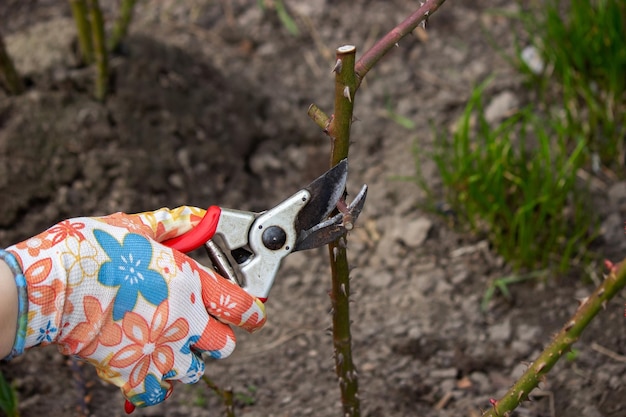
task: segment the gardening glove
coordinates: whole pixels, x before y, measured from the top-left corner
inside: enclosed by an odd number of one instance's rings
[[[18,332],[11,356],[19,355],[27,348],[55,343],[63,354],[78,356],[95,366],[100,377],[120,387],[124,395],[135,406],[156,405],[170,395],[174,379],[188,384],[197,382],[204,373],[204,363],[200,355],[203,351],[214,358],[226,358],[235,348],[235,338],[231,324],[253,332],[265,323],[265,313],[263,304],[240,288],[184,254],[159,243],[187,232],[197,224],[204,215],[204,210],[185,206],[173,210],[165,209],[133,215],[118,213],[109,216],[66,220],[38,235],[8,248],[0,254],[15,273],[19,296]]]

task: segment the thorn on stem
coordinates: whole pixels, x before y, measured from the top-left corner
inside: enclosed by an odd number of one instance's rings
[[[345,86],[344,90],[343,91],[343,95],[348,99],[350,103],[352,102],[351,99],[350,89],[349,86]]]
[[[537,374],[541,373],[541,371],[545,368],[546,364],[545,362],[541,362],[537,367],[535,374],[537,375]]]
[[[490,397],[489,401],[494,410],[495,415],[497,416],[499,415],[497,409],[496,409],[498,401]]]
[[[332,72],[338,74],[341,72],[342,68],[342,60],[338,58],[332,70]]]

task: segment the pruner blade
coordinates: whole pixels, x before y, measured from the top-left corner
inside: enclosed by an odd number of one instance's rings
[[[295,228],[298,233],[308,230],[317,225],[328,217],[335,209],[345,190],[348,172],[348,164],[347,159],[344,159],[303,189],[310,193],[309,202],[299,212],[295,224]]]
[[[294,251],[306,250],[326,245],[344,235],[352,229],[364,206],[367,193],[367,185],[363,185],[361,189],[352,202],[348,205],[343,204],[345,207],[336,214],[329,218],[321,219],[318,223],[307,229],[299,230],[298,237]],[[338,206],[341,201],[337,200],[334,206]]]

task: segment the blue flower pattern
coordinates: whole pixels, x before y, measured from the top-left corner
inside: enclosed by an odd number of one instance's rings
[[[190,337],[189,338],[185,344],[181,349],[180,352],[184,354],[190,354],[191,352],[191,347],[196,343],[197,343],[200,338],[200,336],[198,335],[194,335]]]
[[[194,335],[189,338],[185,344],[180,350],[180,352],[186,355],[191,354],[191,363],[185,375],[188,380],[188,383],[194,383],[198,381],[205,372],[205,365],[198,353],[192,351],[192,346],[200,339],[200,335]]]
[[[111,235],[101,230],[94,230],[94,236],[110,259],[101,266],[98,275],[98,281],[105,286],[119,287],[114,301],[113,312],[113,317],[115,321],[121,320],[126,312],[133,310],[137,302],[140,293],[145,300],[154,305],[158,305],[168,297],[168,289],[166,280],[161,274],[149,268],[153,253],[152,246],[147,238],[138,234],[128,233],[121,244]]]
[[[144,393],[133,396],[130,400],[134,404],[141,407],[159,404],[165,400],[168,390],[162,386],[157,378],[152,374],[148,374],[144,382]]]
[[[53,326],[52,322],[49,320],[47,323],[45,328],[40,328],[38,337],[37,338],[38,343],[42,343],[46,342],[48,343],[52,343],[53,339],[53,335],[57,333],[57,328]]]

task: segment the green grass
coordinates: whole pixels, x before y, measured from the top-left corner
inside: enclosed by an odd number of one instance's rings
[[[257,6],[263,10],[269,9],[273,9],[277,15],[280,21],[283,26],[291,35],[296,36],[300,36],[300,30],[296,22],[289,13],[289,12],[283,1],[284,0],[275,0],[271,1],[263,0],[257,0]]]
[[[582,133],[588,142],[593,155],[597,156],[604,165],[616,171],[618,175],[623,175],[625,160],[626,106],[626,0],[548,0],[533,8],[526,8],[525,3],[519,6],[524,10],[511,16],[521,22],[523,29],[517,40],[516,55],[511,60],[518,69],[527,76],[527,81],[538,89],[541,98],[548,107],[562,110],[565,128],[572,134]],[[532,45],[543,63],[542,71],[533,70],[521,56],[525,44]]]
[[[511,275],[497,278],[491,281],[484,293],[481,303],[481,309],[483,312],[487,312],[491,301],[498,291],[507,301],[512,302],[512,296],[509,287],[512,285],[535,279],[544,278],[546,274],[546,271],[538,270],[540,271],[534,271],[526,274],[516,275]]]
[[[535,115],[530,109],[524,109],[496,126],[490,126],[485,119],[482,98],[486,83],[474,90],[453,135],[440,134],[431,155],[436,164],[444,186],[444,197],[458,217],[458,223],[478,236],[487,237],[494,249],[507,260],[514,269],[545,269],[567,271],[576,260],[587,255],[586,248],[594,236],[595,220],[587,205],[589,198],[584,185],[577,178],[577,171],[583,166],[587,151],[586,142],[581,138],[568,136],[568,131],[560,125]],[[424,188],[426,183],[421,176],[421,169],[418,162],[416,182]],[[424,189],[430,196],[434,190]],[[417,150],[416,161],[422,156]]]
[[[0,374],[0,409],[5,416],[10,417],[19,417],[17,394],[14,387],[5,379],[1,371]]]

